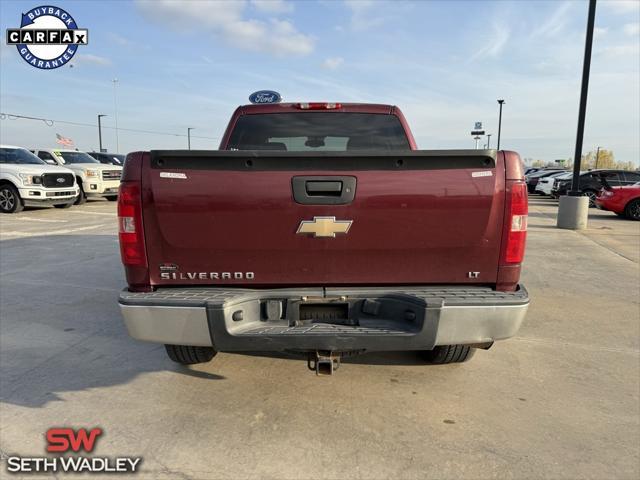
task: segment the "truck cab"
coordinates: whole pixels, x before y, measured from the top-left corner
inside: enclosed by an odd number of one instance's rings
[[[84,152],[68,149],[37,149],[32,151],[38,158],[51,165],[63,166],[73,171],[80,190],[76,204],[82,204],[89,198],[98,198],[103,197],[111,201],[116,201],[123,167],[115,165],[105,165]]]

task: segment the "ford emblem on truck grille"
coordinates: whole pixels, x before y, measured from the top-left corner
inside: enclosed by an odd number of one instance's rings
[[[65,183],[65,178],[59,177],[55,180],[59,183]]]
[[[337,233],[346,234],[349,230],[353,222],[352,220],[336,220],[336,217],[314,216],[313,220],[305,220],[301,221],[297,230],[296,234],[313,234],[314,237],[331,238],[335,238]]]

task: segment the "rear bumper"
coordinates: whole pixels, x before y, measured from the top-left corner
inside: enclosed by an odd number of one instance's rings
[[[485,287],[336,288],[277,289],[261,290],[210,288],[166,288],[148,293],[121,291],[119,302],[129,334],[139,340],[176,345],[213,346],[219,351],[307,351],[320,350],[341,351],[364,350],[376,351],[427,350],[437,345],[486,343],[511,337],[516,334],[525,316],[529,301],[527,292],[522,286],[515,292],[497,292]],[[301,310],[311,305],[341,305],[348,310],[348,321],[301,320]]]

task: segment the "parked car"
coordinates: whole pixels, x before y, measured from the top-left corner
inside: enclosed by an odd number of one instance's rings
[[[535,193],[535,189],[537,184],[540,179],[559,173],[565,172],[567,170],[553,169],[545,169],[543,170],[537,171],[525,177],[525,179],[527,186],[528,192],[532,194]]]
[[[551,190],[556,180],[562,178],[570,178],[571,173],[564,171],[559,171],[548,176],[540,178],[537,183],[535,187],[535,192],[544,195],[551,195]]]
[[[125,155],[121,154],[102,152],[87,152],[87,154],[91,156],[103,164],[107,164],[114,165],[123,166],[125,159]]]
[[[528,201],[519,154],[486,150],[419,151],[401,110],[390,105],[314,103],[239,106],[230,121],[218,151],[137,151],[127,156],[118,207],[121,253],[128,285],[118,300],[129,334],[136,339],[164,344],[171,360],[185,364],[208,362],[217,352],[288,351],[307,356],[308,365],[319,374],[331,373],[342,357],[364,351],[420,350],[429,363],[465,362],[477,348],[487,348],[494,342],[517,334],[530,300],[519,280],[525,245]]]
[[[22,211],[25,206],[45,206],[52,205],[59,208],[67,208],[73,205],[79,193],[79,188],[75,181],[75,174],[69,169],[64,167],[48,165],[26,149],[20,147],[7,145],[0,145],[0,213],[16,213]]]
[[[541,167],[525,167],[524,174],[526,176],[533,173],[538,171],[541,170]]]
[[[603,188],[602,177],[604,174],[610,187],[614,187],[632,185],[640,180],[640,173],[622,170],[604,169],[598,169],[580,174],[579,189],[582,194],[589,197],[589,206],[594,207],[598,192]],[[552,188],[552,195],[556,197],[567,194],[571,187],[572,179],[570,179],[560,181]]]
[[[603,183],[606,185],[598,194],[595,201],[596,206],[600,209],[613,212],[620,216],[633,220],[640,221],[640,181],[632,185],[615,187],[607,185],[608,178],[605,178]]]
[[[39,149],[32,152],[47,163],[65,166],[74,171],[80,191],[76,204],[85,203],[88,198],[104,197],[111,201],[116,201],[123,167],[115,165],[104,165],[86,153],[81,151],[64,149]]]

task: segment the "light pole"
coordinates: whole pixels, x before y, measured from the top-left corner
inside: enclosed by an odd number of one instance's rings
[[[102,114],[98,114],[98,124],[99,144],[99,151],[101,152],[103,151],[102,142],[101,123],[101,119],[102,117],[106,117],[108,115]]]
[[[599,152],[601,148],[599,145],[597,148],[597,150],[595,164],[595,169],[599,168],[598,167],[599,156]]]
[[[188,148],[190,151],[191,147],[190,136],[190,131],[194,129],[194,127],[189,127],[187,128],[188,144]]]
[[[498,99],[497,101],[499,104],[499,123],[497,141],[497,150],[501,149],[500,148],[501,134],[501,130],[502,110],[503,104],[505,103],[505,99]]]
[[[488,134],[486,135],[487,137],[487,147],[485,148],[490,149],[490,139],[492,135],[493,134]]]
[[[118,123],[118,119],[117,98],[116,87],[119,81],[116,77],[112,80],[113,84],[114,100],[115,118],[115,122],[116,144],[116,152],[114,153],[119,153],[119,144]]]
[[[584,127],[586,115],[587,100],[594,29],[596,8],[596,0],[589,0],[589,4],[581,88],[578,123],[574,159],[572,185],[568,195],[560,197],[557,224],[559,228],[578,230],[587,228],[589,201],[580,190],[580,177]]]

